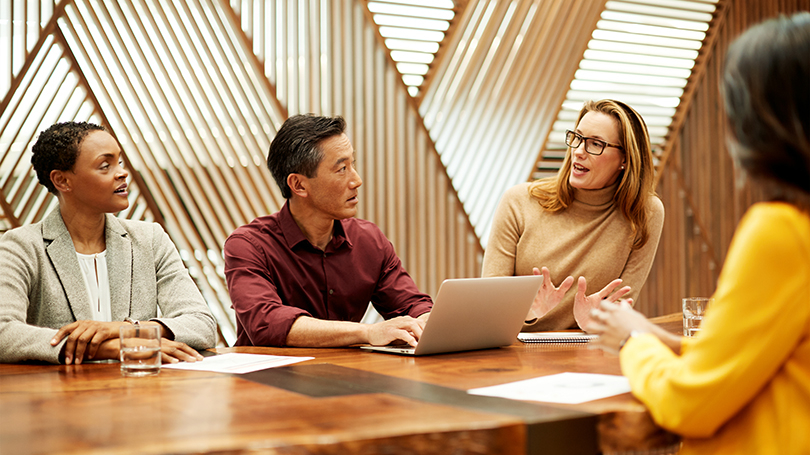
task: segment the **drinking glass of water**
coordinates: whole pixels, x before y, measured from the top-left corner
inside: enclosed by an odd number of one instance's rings
[[[160,348],[161,336],[160,325],[121,325],[120,330],[120,368],[123,376],[132,377],[139,377],[156,375],[160,372],[161,362],[161,352]]]
[[[683,324],[684,336],[691,337],[695,336],[700,330],[700,322],[701,324],[705,312],[708,306],[714,299],[701,297],[683,298]]]

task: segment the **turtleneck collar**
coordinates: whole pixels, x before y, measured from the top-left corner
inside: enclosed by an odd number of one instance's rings
[[[576,203],[594,208],[604,208],[613,203],[614,197],[619,185],[618,179],[615,183],[607,187],[600,189],[575,189],[574,195],[574,199]]]

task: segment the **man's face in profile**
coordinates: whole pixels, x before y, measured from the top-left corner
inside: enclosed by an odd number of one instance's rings
[[[319,164],[314,177],[308,179],[308,196],[312,205],[322,213],[334,219],[343,219],[355,216],[357,212],[358,196],[358,188],[362,185],[362,181],[355,167],[354,150],[352,145],[346,134],[340,134],[323,140],[319,145],[323,153],[323,157]]]

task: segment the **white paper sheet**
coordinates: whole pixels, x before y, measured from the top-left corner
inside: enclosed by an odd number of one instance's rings
[[[469,394],[499,397],[511,399],[571,404],[576,404],[630,392],[629,380],[622,376],[597,374],[573,373],[568,372],[498,385],[467,390]]]
[[[161,368],[206,371],[236,374],[242,374],[264,369],[283,366],[307,360],[313,359],[315,357],[301,357],[283,356],[265,355],[241,353],[228,353],[212,356],[204,357],[204,360],[195,362],[183,362],[175,364],[164,364]]]

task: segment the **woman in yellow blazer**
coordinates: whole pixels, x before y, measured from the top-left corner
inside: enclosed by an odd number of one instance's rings
[[[702,322],[698,337],[682,339],[662,331],[625,304],[603,303],[592,312],[592,321],[587,330],[600,335],[592,346],[619,353],[623,373],[629,380],[634,394],[645,404],[658,425],[683,436],[682,454],[810,454],[810,332],[810,83],[810,12],[766,21],[743,34],[728,50],[722,90],[731,133],[729,140],[731,155],[747,176],[769,196],[770,201],[752,206],[740,222],[720,276],[713,303]]]

